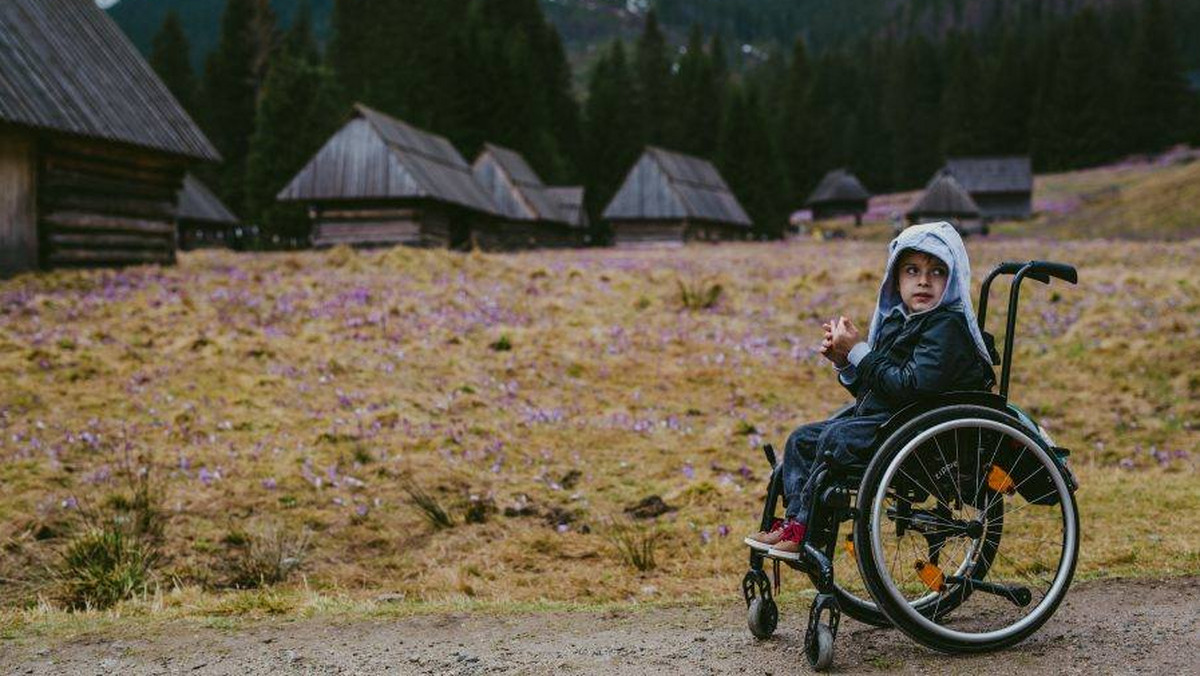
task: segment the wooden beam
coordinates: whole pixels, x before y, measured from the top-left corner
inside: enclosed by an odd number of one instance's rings
[[[43,215],[42,222],[54,228],[61,228],[83,230],[123,231],[151,234],[172,235],[175,231],[175,224],[171,221],[150,220],[72,211],[57,211]]]

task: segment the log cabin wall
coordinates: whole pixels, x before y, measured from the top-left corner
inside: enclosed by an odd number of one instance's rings
[[[581,232],[565,224],[555,222],[520,220],[493,220],[487,223],[478,224],[472,229],[471,239],[474,246],[486,251],[513,251],[532,248],[567,248],[580,246],[582,242]]]
[[[621,247],[668,246],[683,246],[687,224],[683,219],[678,221],[614,221],[612,225],[614,236],[614,246]]]
[[[36,176],[35,143],[32,135],[14,130],[0,128],[0,278],[21,272],[36,269],[38,262],[38,245],[36,215]]]
[[[39,159],[38,212],[41,262],[44,267],[156,263],[165,264],[174,263],[176,246],[176,195],[182,183],[185,167],[180,161],[169,156],[98,142],[57,137],[43,140]]]
[[[359,246],[386,246],[399,244],[418,245],[422,243],[421,224],[423,213],[421,208],[414,206],[341,204],[319,207],[313,222],[313,245],[319,247],[342,245]]]

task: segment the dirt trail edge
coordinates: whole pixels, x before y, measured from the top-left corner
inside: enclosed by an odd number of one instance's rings
[[[732,600],[726,607],[634,608],[603,612],[562,612],[512,615],[467,614],[431,615],[392,620],[309,620],[260,624],[237,630],[197,628],[194,623],[169,623],[134,637],[94,634],[67,640],[32,638],[0,643],[0,674],[233,674],[244,676],[275,674],[470,674],[503,673],[542,674],[808,674],[801,643],[807,607],[795,602],[781,609],[780,628],[773,640],[758,642],[747,633],[743,604]],[[1029,640],[1004,652],[973,656],[946,656],[921,648],[896,631],[873,629],[844,618],[837,640],[834,673],[950,673],[991,674],[1200,673],[1200,577],[1161,580],[1112,580],[1076,584],[1054,618]]]

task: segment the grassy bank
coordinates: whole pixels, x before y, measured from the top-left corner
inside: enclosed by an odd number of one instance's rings
[[[864,325],[879,282],[885,247],[871,242],[699,246],[679,252],[579,251],[492,256],[400,249],[366,254],[345,250],[271,255],[185,254],[176,268],[53,273],[0,282],[0,570],[0,591],[13,619],[62,605],[54,577],[64,548],[93,514],[128,514],[139,476],[148,478],[161,531],[139,609],[183,597],[174,613],[205,616],[224,603],[233,615],[254,613],[275,594],[282,613],[300,613],[307,597],[359,605],[388,592],[405,603],[597,603],[722,598],[734,592],[746,564],[739,536],[753,524],[767,468],[757,445],[781,441],[795,425],[826,416],[847,398],[816,351],[822,320],[841,312]],[[1013,394],[1073,454],[1084,526],[1082,576],[1183,574],[1200,572],[1196,472],[1200,411],[1199,243],[971,241],[977,279],[999,260],[1030,258],[1067,261],[1080,267],[1080,287],[1030,285],[1023,299]],[[616,551],[619,535],[655,540],[655,568],[637,572]],[[674,510],[624,532],[624,509],[654,494]],[[444,510],[450,527],[435,527],[432,504]],[[275,580],[266,591],[223,591]],[[992,306],[996,331],[1003,302]]]

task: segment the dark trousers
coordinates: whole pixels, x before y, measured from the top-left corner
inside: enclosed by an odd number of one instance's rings
[[[863,466],[869,461],[873,452],[876,431],[890,416],[890,412],[864,416],[841,416],[801,426],[792,432],[785,445],[782,474],[783,491],[788,501],[786,516],[806,524],[814,501],[816,488],[814,478],[825,463],[823,457],[826,451],[832,451],[835,463],[845,466]]]

